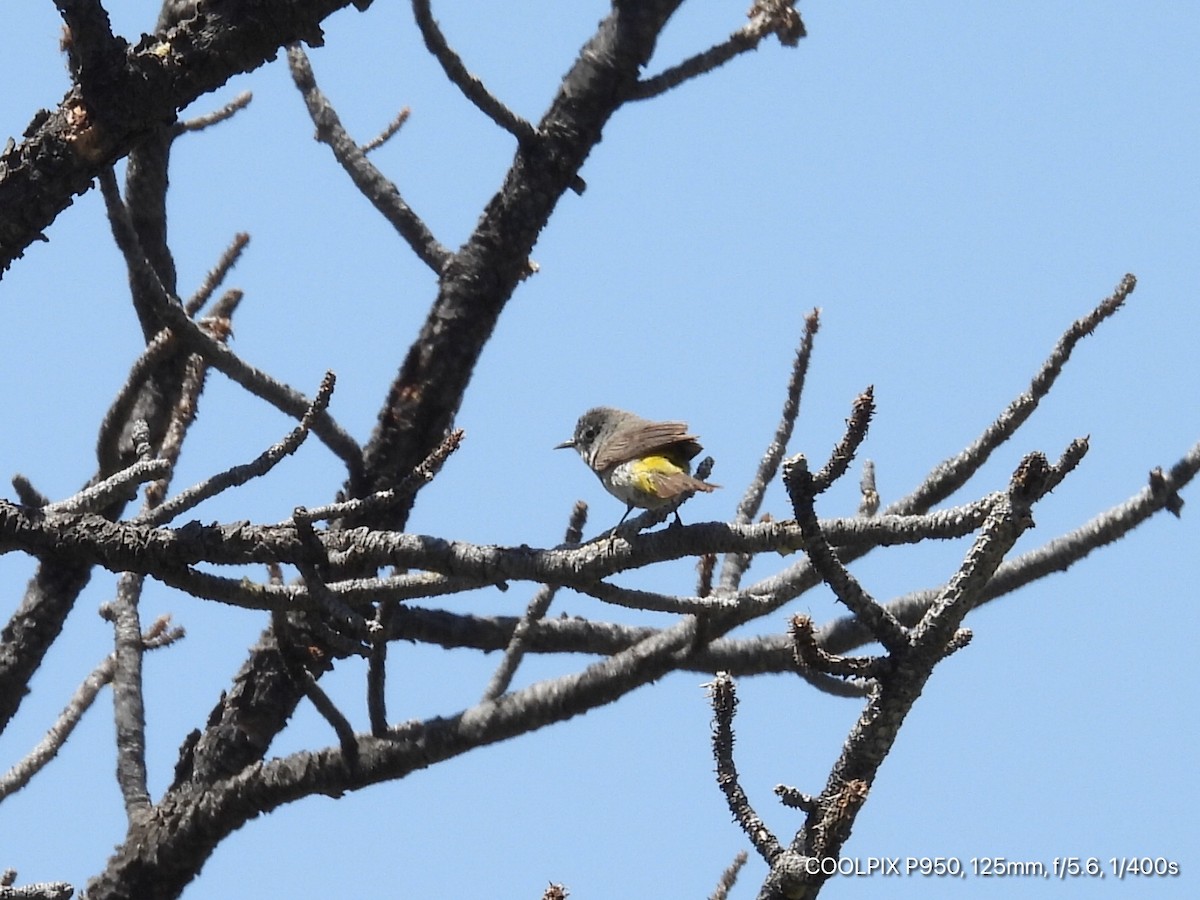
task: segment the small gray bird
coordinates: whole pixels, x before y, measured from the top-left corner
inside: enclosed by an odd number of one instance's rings
[[[572,439],[556,445],[555,449],[574,448],[610,493],[628,505],[619,527],[635,508],[656,509],[665,506],[680,495],[689,492],[711,492],[719,487],[691,476],[691,460],[703,450],[695,435],[689,434],[686,423],[675,421],[657,422],[644,419],[632,413],[609,407],[596,407],[585,412],[578,421]]]

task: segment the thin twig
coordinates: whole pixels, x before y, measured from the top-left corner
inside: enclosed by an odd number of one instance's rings
[[[166,312],[174,305],[181,306],[152,264],[143,247],[129,208],[121,196],[114,170],[110,167],[101,171],[97,179],[101,190],[115,243],[122,254],[127,266],[134,306],[147,342],[166,324]]]
[[[871,517],[877,515],[881,502],[876,483],[875,465],[872,460],[866,459],[863,463],[860,481],[860,502],[858,512],[860,516]]]
[[[709,689],[714,715],[712,730],[712,748],[716,763],[717,780],[733,817],[763,859],[769,863],[782,852],[782,846],[753,808],[740,784],[733,756],[734,739],[733,720],[738,702],[732,677],[727,672],[717,672],[713,681],[705,686]]]
[[[328,568],[328,559],[305,508],[297,507],[294,512],[293,519],[298,535],[310,554],[308,559],[298,559],[294,562],[308,590],[308,595],[316,601],[320,609],[336,626],[336,632],[344,637],[349,636],[359,642],[370,639],[374,629],[368,620],[334,596],[324,578],[323,571]]]
[[[530,602],[524,615],[514,629],[501,661],[491,678],[482,697],[484,701],[496,699],[507,690],[525,654],[528,634],[537,622],[544,618],[558,589],[556,585],[544,584],[538,590]],[[587,517],[587,505],[581,501],[574,504],[564,539],[566,545],[576,545],[580,542]]]
[[[145,755],[146,746],[142,667],[143,643],[138,609],[144,576],[126,572],[119,580],[115,601],[110,606],[114,635],[116,665],[113,674],[113,695],[117,758],[117,780],[121,790],[130,827],[136,827],[148,817],[151,809]]]
[[[968,481],[988,459],[993,451],[1008,439],[1034,412],[1042,399],[1048,394],[1079,341],[1092,333],[1103,322],[1119,310],[1136,286],[1136,277],[1127,273],[1114,292],[1087,315],[1074,322],[1060,338],[1050,355],[1034,378],[1028,390],[1013,400],[994,422],[963,452],[942,462],[929,473],[919,487],[908,496],[886,508],[884,512],[895,513],[925,512],[934,504],[949,496]]]
[[[169,476],[172,466],[171,461],[164,459],[143,459],[110,476],[102,481],[90,486],[63,500],[49,504],[43,508],[48,513],[72,513],[93,512],[103,509],[116,500],[129,500],[136,492],[136,486]]]
[[[118,465],[120,438],[130,419],[147,379],[172,355],[178,350],[173,332],[164,327],[148,341],[144,350],[131,367],[128,377],[120,389],[102,420],[97,439],[97,455],[100,461],[102,471],[114,468]]]
[[[896,652],[908,647],[909,639],[904,627],[882,606],[875,601],[845,567],[830,546],[816,517],[814,506],[816,490],[813,477],[802,454],[784,462],[784,479],[796,519],[802,531],[806,555],[822,579],[831,588],[838,599],[860,618],[887,650]]]
[[[854,401],[851,415],[847,421],[847,427],[842,438],[836,446],[825,466],[813,476],[813,487],[816,494],[824,492],[838,479],[844,475],[865,437],[875,410],[873,391],[873,386],[869,386]]]
[[[716,563],[716,554],[708,551],[700,556],[697,563],[697,596],[703,598],[711,596],[713,592],[713,580]]]
[[[436,273],[441,274],[454,255],[435,238],[423,221],[402,198],[396,185],[384,176],[367,158],[365,153],[347,133],[335,111],[318,86],[307,56],[297,43],[287,48],[287,56],[294,82],[301,93],[316,128],[316,139],[328,145],[357,188],[393,226],[418,257]]]
[[[368,657],[367,688],[367,701],[368,713],[372,734],[376,737],[384,737],[388,729],[386,694],[386,667],[388,652],[388,637],[398,601],[382,600],[378,602],[371,638],[371,645]]]
[[[180,455],[187,434],[196,417],[200,396],[205,385],[208,368],[202,357],[197,354],[189,354],[185,363],[177,397],[170,414],[165,432],[159,443],[158,457],[168,463],[170,467],[167,473],[146,487],[146,510],[159,506],[165,496]]]
[[[532,124],[509,109],[504,104],[488,91],[481,81],[467,70],[461,59],[450,47],[432,15],[429,0],[413,0],[414,15],[426,46],[442,67],[449,80],[478,108],[495,123],[523,143],[530,142],[537,138],[537,129]]]
[[[75,893],[74,886],[66,882],[38,882],[16,887],[0,886],[0,900],[69,900]],[[12,873],[15,881],[15,872],[7,870]]]
[[[309,509],[308,514],[312,521],[351,517],[360,518],[386,510],[401,502],[427,484],[435,477],[448,457],[459,448],[465,435],[464,429],[453,429],[424,460],[393,488],[361,498],[355,498]]]
[[[102,173],[99,180],[107,204],[114,235],[133,276],[140,278],[149,289],[144,293],[154,305],[151,315],[162,325],[169,327],[188,348],[202,355],[208,363],[244,388],[292,417],[301,419],[311,405],[303,395],[242,360],[222,342],[213,338],[204,328],[186,315],[179,300],[168,293],[142,253],[127,209],[121,200],[113,172],[109,169]],[[357,443],[325,412],[313,420],[312,431],[346,464],[352,479],[361,473],[362,452]]]
[[[774,32],[785,46],[796,46],[800,38],[807,36],[800,15],[789,3],[776,0],[758,0],[750,10],[751,21],[737,30],[724,41],[650,78],[640,81],[631,96],[632,100],[645,100],[659,95],[683,83],[713,70],[745,52],[756,49],[763,39]]]
[[[240,258],[250,240],[249,233],[238,232],[231,243],[222,254],[215,267],[207,273],[200,286],[184,305],[185,312],[191,317],[195,317]]]
[[[774,790],[781,803],[790,808],[799,809],[809,813],[817,809],[817,799],[791,786],[778,784]]]
[[[678,614],[724,612],[746,607],[756,599],[748,595],[728,595],[723,593],[715,595],[687,597],[620,587],[604,582],[572,585],[574,589],[607,603],[626,608],[647,611],[665,612]]]
[[[84,679],[45,736],[28,754],[0,778],[0,801],[23,787],[47,764],[55,757],[104,686],[112,681],[117,665],[116,652],[110,654]],[[142,637],[143,646],[149,650],[165,647],[184,637],[183,628],[169,628],[169,616],[163,616],[149,627]]]
[[[49,505],[50,499],[33,485],[27,477],[20,473],[15,473],[12,477],[11,482],[20,502],[28,507],[40,508]]]
[[[136,520],[149,525],[163,524],[224,491],[244,484],[271,471],[283,459],[296,452],[308,435],[316,417],[327,408],[335,385],[335,375],[331,372],[327,372],[308,410],[294,429],[280,441],[270,447],[250,463],[238,465],[212,476],[165,501],[155,509],[146,512]]]
[[[410,107],[404,107],[380,134],[370,141],[360,146],[361,153],[368,154],[381,147],[397,133],[407,121],[411,114]]]
[[[357,764],[358,750],[357,739],[353,728],[348,720],[319,685],[313,673],[293,656],[292,648],[283,646],[283,642],[291,630],[283,613],[275,612],[272,616],[273,628],[280,642],[279,653],[291,673],[301,684],[305,694],[318,712],[333,728],[348,763],[352,765]]]
[[[748,524],[758,515],[768,486],[775,478],[794,429],[800,409],[800,402],[816,335],[820,325],[820,310],[815,308],[805,317],[804,330],[792,367],[781,416],[773,437],[759,464],[757,471],[738,505],[734,521]],[[731,591],[737,589],[751,561],[751,556],[740,554],[727,554],[723,561],[720,582],[722,589]]]
[[[862,658],[837,656],[826,651],[817,641],[812,620],[806,615],[797,614],[791,618],[789,631],[791,635],[796,662],[803,670],[846,678],[870,680],[877,678],[884,671],[885,661],[878,657]]]
[[[206,114],[176,123],[172,127],[173,134],[177,136],[186,132],[193,132],[200,131],[231,118],[235,114],[249,105],[252,100],[252,93],[248,91],[242,91],[231,101],[218,109]]]
[[[734,887],[739,873],[748,860],[748,854],[744,851],[739,851],[732,862],[723,872],[714,891],[710,896],[709,900],[727,900],[730,891]]]
[[[302,419],[312,407],[312,401],[299,392],[244,361],[223,343],[213,337],[199,324],[192,321],[179,308],[167,307],[166,314],[167,324],[191,349],[202,355],[208,363],[254,395],[259,397],[293,418]],[[312,419],[310,429],[336,456],[344,462],[351,473],[357,473],[362,467],[362,452],[357,443],[325,410],[320,412]]]

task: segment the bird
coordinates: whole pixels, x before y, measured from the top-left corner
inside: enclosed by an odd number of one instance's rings
[[[650,421],[630,412],[602,405],[588,410],[578,419],[572,438],[556,445],[555,449],[574,448],[608,491],[628,506],[618,524],[618,528],[635,508],[658,509],[668,505],[682,495],[694,492],[710,493],[719,487],[691,475],[691,460],[703,450],[696,435],[690,434],[686,423],[678,421]],[[676,510],[675,523],[681,522]]]

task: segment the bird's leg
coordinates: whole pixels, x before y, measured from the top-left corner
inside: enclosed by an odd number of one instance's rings
[[[619,521],[610,531],[608,541],[609,549],[611,549],[620,528],[635,508],[633,505],[628,505],[626,511]]]

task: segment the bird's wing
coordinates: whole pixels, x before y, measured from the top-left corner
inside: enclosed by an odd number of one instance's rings
[[[683,471],[672,473],[661,473],[655,472],[648,476],[653,486],[653,494],[662,499],[670,499],[688,491],[697,491],[710,493],[720,486],[703,482]]]
[[[610,439],[593,461],[594,467],[599,471],[648,454],[654,450],[674,445],[676,450],[690,460],[702,450],[695,435],[689,434],[686,423],[677,421],[657,422],[642,420],[636,429],[630,429],[630,434]]]

